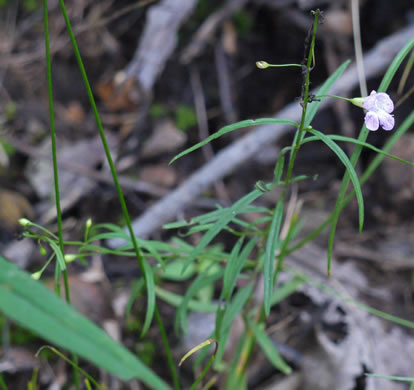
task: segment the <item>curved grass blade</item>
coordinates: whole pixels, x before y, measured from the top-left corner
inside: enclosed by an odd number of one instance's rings
[[[180,327],[184,333],[187,331],[187,316],[188,306],[191,299],[196,293],[206,286],[213,284],[217,280],[223,276],[224,270],[221,270],[211,275],[207,274],[209,270],[208,268],[205,272],[197,276],[197,277],[191,284],[186,293],[182,302],[177,311],[175,321],[175,329],[177,333]]]
[[[218,219],[216,223],[206,232],[198,244],[189,256],[186,262],[186,266],[192,262],[196,258],[200,255],[206,246],[215,238],[217,234],[225,228],[239,213],[244,212],[245,208],[251,203],[264,194],[259,190],[256,189],[251,192],[240,199],[231,206],[231,207],[221,210],[221,215]]]
[[[175,307],[180,307],[184,299],[184,297],[169,291],[165,290],[158,286],[155,286],[156,296]],[[215,303],[204,302],[197,300],[191,300],[191,298],[188,302],[188,309],[198,312],[205,313],[215,313],[219,306]]]
[[[92,362],[98,366],[126,381],[134,379],[139,379],[152,388],[163,390],[168,390],[169,386],[124,347],[119,344],[109,337],[105,332],[60,299],[41,283],[34,280],[26,273],[0,256],[0,310],[8,317],[52,343],[70,351]]]
[[[240,249],[243,241],[243,238],[240,239],[234,247],[225,270],[223,281],[223,286],[221,295],[221,299],[229,300],[233,292],[238,277],[245,263],[245,261],[253,249],[256,245],[260,238],[258,235],[249,241],[243,249],[241,253],[239,254]]]
[[[272,341],[263,328],[250,319],[248,319],[248,323],[251,330],[252,330],[257,341],[266,356],[273,365],[276,368],[286,375],[289,375],[292,371],[291,367],[286,363],[277,350],[274,345]]]
[[[283,201],[280,199],[277,204],[275,210],[269,232],[266,247],[265,257],[264,264],[264,308],[266,316],[268,316],[270,312],[271,303],[271,299],[273,292],[273,286],[274,264],[275,254],[280,245],[279,236],[282,222],[284,205]]]
[[[325,135],[329,138],[335,141],[339,141],[352,143],[372,150],[386,157],[414,167],[414,163],[404,159],[400,158],[399,157],[388,153],[383,150],[376,147],[371,144],[349,137],[337,135]],[[302,141],[302,144],[315,141],[320,139],[315,136],[312,137],[308,137]]]
[[[414,383],[414,377],[409,378],[411,377],[393,376],[381,375],[369,373],[367,373],[364,375],[381,379],[387,379],[393,381],[410,382]]]
[[[79,367],[79,365],[74,361],[65,356],[65,355],[55,348],[51,346],[43,346],[36,352],[35,356],[39,356],[39,355],[43,350],[47,349],[53,352],[54,353],[69,364],[76,369],[88,380],[93,383],[96,389],[100,390],[104,390],[104,388],[99,385],[92,376],[89,375],[86,371]],[[34,390],[38,387],[34,388],[32,389]]]
[[[233,280],[236,281],[241,268],[238,271],[237,266],[239,262],[239,254],[245,237],[241,237],[234,246],[232,250],[226,266],[223,278],[223,285],[220,298],[222,300],[230,300],[233,284]]]
[[[345,166],[348,174],[353,184],[358,204],[359,214],[359,230],[362,231],[364,219],[364,204],[363,197],[359,181],[356,173],[354,167],[343,150],[330,138],[321,132],[314,129],[307,130],[318,138],[328,146],[338,157]]]
[[[149,263],[144,260],[143,262],[144,268],[146,285],[147,295],[147,302],[146,313],[143,328],[141,333],[141,337],[144,337],[148,330],[151,324],[154,315],[155,307],[155,294],[154,275],[151,267]]]
[[[220,362],[223,356],[225,349],[227,341],[229,335],[231,330],[231,326],[235,318],[241,311],[244,305],[245,305],[253,290],[253,284],[249,283],[248,285],[240,289],[235,295],[230,305],[226,309],[223,315],[219,329],[216,329],[216,333],[217,337],[218,347],[215,364],[216,365]]]
[[[224,127],[219,130],[204,140],[189,148],[180,153],[172,159],[169,163],[169,165],[176,161],[178,159],[200,148],[213,140],[218,138],[226,134],[239,129],[248,127],[269,124],[280,124],[291,125],[295,127],[298,126],[296,122],[288,120],[273,118],[263,118],[255,120],[244,120]]]

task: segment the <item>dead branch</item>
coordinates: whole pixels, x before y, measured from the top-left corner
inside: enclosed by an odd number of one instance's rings
[[[147,14],[146,25],[139,44],[133,59],[126,69],[126,78],[135,77],[145,92],[150,92],[157,78],[164,68],[166,62],[169,57],[175,48],[177,43],[177,32],[181,25],[191,13],[197,3],[192,0],[163,0],[158,4],[151,7]]]

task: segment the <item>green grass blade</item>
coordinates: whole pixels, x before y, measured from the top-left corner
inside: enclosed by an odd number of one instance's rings
[[[277,182],[281,181],[282,176],[285,162],[285,155],[281,153],[280,154],[277,160],[274,170],[274,180]]]
[[[141,337],[144,337],[148,330],[151,324],[154,315],[155,307],[155,292],[154,275],[151,267],[149,263],[144,260],[143,265],[144,263],[145,276],[147,296],[147,302],[146,313],[143,328],[141,333]]]
[[[156,296],[175,307],[179,307],[183,304],[184,297],[164,289],[158,286],[155,286]],[[203,302],[198,300],[194,300],[190,299],[187,305],[190,310],[203,313],[215,313],[218,308],[218,304],[206,302]]]
[[[244,305],[245,305],[253,290],[253,284],[251,283],[246,286],[240,289],[235,295],[230,305],[226,309],[220,324],[220,329],[216,329],[217,334],[218,348],[216,356],[215,366],[220,362],[223,356],[227,342],[227,340],[231,330],[231,326],[235,318],[241,311]]]
[[[248,127],[269,124],[280,124],[291,125],[297,128],[297,123],[293,121],[281,119],[273,118],[262,118],[255,120],[244,120],[224,127],[219,130],[204,140],[189,148],[180,153],[171,160],[169,164],[171,164],[180,158],[200,148],[213,140],[218,138],[226,134],[239,129]]]
[[[63,254],[61,250],[61,247],[55,242],[47,238],[46,240],[54,252],[56,256],[56,258],[60,267],[61,271],[65,271],[66,269],[66,265]]]
[[[238,213],[244,212],[245,208],[251,203],[263,195],[263,192],[256,189],[251,192],[237,201],[231,207],[221,210],[221,215],[217,221],[204,235],[198,244],[194,249],[190,255],[187,260],[186,265],[190,263],[201,254],[204,249],[217,235],[220,232],[235,218]]]
[[[373,377],[381,379],[387,379],[393,381],[410,382],[414,382],[414,377],[409,378],[411,377],[393,376],[381,375],[375,374],[367,373],[364,375],[371,377]]]
[[[271,300],[271,306],[275,305],[285,299],[296,291],[298,287],[305,283],[305,279],[299,276],[295,276],[290,280],[285,283],[281,286],[276,289],[273,294]]]
[[[102,368],[126,381],[136,378],[142,381],[152,388],[165,390],[169,389],[168,385],[124,347],[114,341],[102,330],[52,293],[49,289],[39,282],[34,280],[26,273],[0,256],[0,310],[8,317],[52,343],[70,351],[92,362]]]
[[[362,231],[364,219],[364,204],[363,197],[360,184],[356,173],[354,167],[349,159],[345,153],[331,138],[327,136],[323,133],[314,129],[311,129],[308,131],[314,135],[327,145],[338,157],[347,169],[347,172],[353,184],[358,204],[359,214],[359,227],[360,231]]]
[[[234,246],[232,250],[226,266],[223,278],[223,285],[220,300],[230,300],[233,285],[233,281],[237,280],[238,275],[242,268],[240,268],[239,272],[235,272],[238,267],[237,266],[239,262],[239,254],[245,237],[241,237]]]
[[[271,304],[271,299],[273,292],[273,282],[275,253],[277,249],[280,244],[279,237],[280,230],[282,222],[284,205],[282,200],[279,200],[276,206],[269,232],[266,247],[265,259],[264,264],[264,304],[265,314],[269,316]]]
[[[127,321],[130,316],[133,305],[135,301],[141,292],[141,290],[144,288],[145,282],[142,278],[137,281],[134,284],[130,292],[127,304],[125,311],[125,317]]]
[[[393,79],[397,71],[406,57],[410,54],[411,51],[414,47],[414,37],[405,45],[395,57],[384,76],[382,81],[378,89],[379,92],[385,92],[388,88],[389,85]]]
[[[286,375],[288,375],[293,371],[290,367],[284,360],[279,353],[275,347],[272,341],[263,328],[257,324],[253,321],[249,319],[248,322],[250,328],[253,332],[256,339],[261,348],[266,356],[273,365],[276,368]]]
[[[355,144],[372,150],[384,156],[389,158],[414,167],[414,163],[407,160],[402,159],[397,156],[390,154],[386,152],[382,149],[380,149],[368,143],[360,141],[356,139],[349,137],[337,135],[325,135],[330,139],[337,141],[347,142]],[[319,138],[315,136],[309,137],[302,141],[302,144],[319,140]]]
[[[246,260],[251,252],[258,242],[260,238],[258,235],[249,241],[245,246],[240,254],[239,253],[242,241],[242,239],[240,239],[233,250],[227,265],[225,269],[223,280],[223,286],[222,290],[221,299],[229,300],[233,292],[237,280]],[[240,243],[238,247],[237,245]]]
[[[208,275],[208,268],[205,272],[197,276],[197,278],[192,282],[185,295],[183,300],[176,313],[175,324],[175,330],[178,334],[180,327],[184,333],[187,331],[187,313],[189,306],[188,306],[190,301],[198,291],[207,286],[213,284],[217,280],[223,276],[224,270],[222,270],[211,275]]]

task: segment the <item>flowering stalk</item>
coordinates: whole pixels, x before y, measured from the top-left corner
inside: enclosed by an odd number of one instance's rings
[[[310,101],[309,89],[310,87],[310,73],[313,67],[314,61],[314,53],[316,34],[319,18],[321,11],[319,10],[313,11],[314,19],[311,42],[308,56],[306,66],[303,71],[305,75],[304,79],[302,101],[302,114],[300,124],[294,140],[289,161],[285,182],[281,196],[275,208],[274,213],[279,202],[283,203],[286,197],[288,187],[291,181],[295,159],[305,133],[305,122],[308,105]],[[238,387],[247,367],[255,342],[255,337],[253,331],[249,329],[244,340],[238,362],[235,368],[235,379],[231,380],[232,385],[231,389]],[[257,324],[263,322],[265,315],[264,301],[254,320]],[[265,68],[270,65],[262,61],[257,64],[258,68]],[[281,269],[283,258],[280,257],[277,269]],[[273,287],[276,282],[277,272],[273,276]]]

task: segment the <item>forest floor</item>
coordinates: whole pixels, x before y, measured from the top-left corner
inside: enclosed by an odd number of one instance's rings
[[[280,149],[292,143],[293,132],[287,131],[261,147],[251,156],[241,156],[228,170],[213,172],[211,181],[182,204],[171,203],[165,210],[166,220],[155,220],[150,210],[215,157],[255,129],[238,130],[169,165],[172,157],[224,126],[242,120],[273,116],[294,104],[300,107],[302,76],[298,68],[258,69],[254,64],[260,60],[278,64],[303,62],[304,41],[312,23],[311,8],[324,10],[324,23],[320,26],[316,43],[316,65],[311,74],[312,89],[322,84],[346,59],[355,59],[350,1],[272,1],[268,0],[184,1],[73,0],[66,5],[116,165],[131,215],[141,236],[168,241],[176,232],[162,230],[163,223],[190,218],[234,202],[253,189],[257,180],[270,181]],[[35,241],[21,240],[18,218],[27,217],[53,231],[57,231],[50,149],[48,101],[41,7],[36,1],[14,2],[0,2],[0,64],[0,253],[32,273],[46,262]],[[321,283],[332,283],[365,305],[414,322],[414,170],[387,158],[363,188],[366,210],[364,231],[358,232],[356,200],[341,215],[335,240],[332,280],[326,279],[327,230],[307,249],[291,261]],[[302,377],[290,384],[263,359],[258,359],[249,372],[249,388],[256,389],[296,389],[329,389],[323,376],[343,366],[343,378],[336,377],[336,389],[371,389],[362,372],[406,376],[406,363],[414,358],[413,331],[357,313],[340,299],[323,296],[305,287],[281,303],[266,323],[273,328],[284,356]],[[57,140],[65,240],[74,241],[81,239],[87,219],[97,223],[125,224],[85,90],[58,2],[50,2],[50,29]],[[137,264],[129,258],[103,256],[90,262],[104,269],[104,281],[87,282],[79,276],[87,271],[83,264],[70,265],[74,305],[100,325],[108,317],[117,317],[122,341],[169,382],[164,356],[158,356],[158,332],[152,328],[147,339],[139,342],[134,326],[142,319],[143,297],[135,303],[130,321],[123,321],[122,306],[140,272]],[[309,143],[300,150],[293,174],[316,178],[299,182],[293,191],[303,204],[301,213],[304,223],[302,234],[308,233],[327,218],[334,208],[344,169],[337,157],[320,143]],[[414,25],[414,8],[409,0],[359,0],[363,55],[379,56],[377,61],[365,63],[368,91],[377,89],[389,63],[380,65],[386,56],[388,40]],[[11,342],[2,359],[13,367],[2,371],[14,389],[24,389],[37,363],[32,354],[43,342],[14,324],[10,324]],[[364,120],[361,108],[336,100],[320,111],[312,125],[323,132],[357,137]],[[336,347],[346,336],[354,346],[370,334],[383,339],[383,347],[376,355],[378,366],[369,365],[359,351],[338,349],[326,358],[322,358],[327,336]],[[178,361],[184,350],[197,341],[174,335],[174,309],[161,301],[160,312],[167,321],[167,330],[176,347],[173,352]],[[393,148],[392,153],[412,162],[414,154],[414,135],[407,131]],[[414,77],[411,71],[401,91],[402,66],[387,91],[396,103],[410,90]],[[44,374],[42,388],[63,383],[68,369],[56,362],[54,376]],[[412,111],[414,99],[411,95],[394,110],[397,128]],[[370,134],[367,142],[381,148],[393,133],[380,130]],[[350,84],[341,91],[347,97],[361,96],[356,69]],[[364,150],[356,172],[362,173],[376,153]],[[271,192],[260,199],[260,206],[273,207],[279,194]],[[164,288],[183,294],[189,284],[166,282]],[[220,244],[228,251],[235,242],[224,235]],[[191,369],[182,369],[183,383],[191,383]],[[315,379],[314,361],[327,369]],[[361,365],[354,369],[344,356],[351,360],[360,359]],[[383,389],[409,388],[388,382]],[[152,20],[149,15],[157,6],[162,9]],[[193,245],[201,236],[195,235],[188,238]],[[133,389],[143,386],[136,383],[123,386]],[[351,146],[344,146],[349,156],[353,151]],[[44,274],[51,279],[52,268]],[[315,261],[304,264],[310,255]]]

